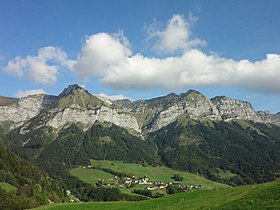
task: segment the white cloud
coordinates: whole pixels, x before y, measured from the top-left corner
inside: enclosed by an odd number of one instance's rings
[[[78,57],[78,61],[74,68],[75,68],[78,73],[79,79],[86,79],[91,76],[96,75],[106,75],[112,66],[118,66],[122,65],[121,62],[123,62],[131,53],[127,39],[121,34],[116,34],[112,36],[106,33],[98,33],[87,38],[83,46],[80,54]]]
[[[38,50],[38,56],[31,56],[29,55],[25,58],[17,57],[13,60],[10,60],[6,66],[1,70],[5,73],[13,76],[22,77],[27,74],[29,78],[32,81],[46,85],[48,85],[56,83],[58,75],[58,70],[62,68],[66,68],[72,71],[76,61],[67,59],[67,55],[62,49],[51,46],[47,46]]]
[[[19,57],[17,57],[13,60],[10,60],[7,65],[3,68],[3,72],[12,76],[22,77],[24,73],[23,68],[26,65],[24,60]]]
[[[18,90],[15,94],[15,96],[19,98],[28,96],[29,95],[43,94],[47,94],[46,93],[43,89],[33,89],[31,90]]]
[[[91,36],[86,39],[80,54],[77,64],[74,68],[81,78],[88,79],[93,76],[97,76],[101,82],[114,89],[129,89],[140,90],[163,89],[169,90],[172,89],[187,88],[193,86],[224,86],[241,87],[252,90],[262,92],[280,92],[280,58],[280,54],[268,54],[265,59],[254,62],[243,60],[238,61],[231,59],[224,58],[216,54],[207,54],[198,49],[190,48],[181,52],[181,55],[173,56],[168,56],[164,58],[154,58],[146,57],[141,54],[132,54],[129,45],[122,43],[118,37],[104,33],[100,33]],[[176,48],[169,48],[168,41],[162,41],[166,38],[159,37],[159,43],[164,43],[162,48],[170,52],[179,49],[180,43],[184,46],[184,43],[191,47],[189,36],[185,31],[186,25],[181,16],[173,16],[163,31],[165,35],[171,27],[176,27],[183,28],[182,34],[177,36],[180,41],[174,40]],[[188,36],[185,39],[183,35]],[[178,28],[179,35],[181,32]]]
[[[190,13],[188,21],[185,20],[184,16],[180,15],[173,15],[171,19],[168,22],[166,27],[162,28],[159,23],[155,20],[149,27],[146,27],[146,31],[148,36],[147,39],[155,42],[152,47],[156,52],[163,53],[171,54],[179,51],[185,51],[189,50],[194,47],[206,45],[206,41],[199,39],[192,39],[191,34],[191,28],[192,24],[196,22],[197,18]]]
[[[132,100],[130,98],[121,94],[119,95],[108,95],[105,93],[101,93],[99,94],[98,95],[98,96],[112,100],[112,101],[117,100],[127,99]]]

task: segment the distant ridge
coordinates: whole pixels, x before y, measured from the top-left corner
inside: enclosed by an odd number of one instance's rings
[[[8,97],[2,96],[0,96],[0,106],[5,106],[14,104],[20,99]]]

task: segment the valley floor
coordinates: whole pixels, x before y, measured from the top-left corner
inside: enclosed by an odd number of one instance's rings
[[[179,209],[255,209],[280,209],[280,180],[278,181],[256,185],[251,185],[239,187],[210,190],[188,191],[190,192],[181,193],[156,199],[134,202],[97,202],[85,203],[63,204],[57,204],[36,208],[36,210],[72,210],[76,209],[83,210],[96,209],[94,210],[115,209],[121,210],[128,209],[136,210],[145,209],[145,210],[152,209],[170,209],[174,210]]]

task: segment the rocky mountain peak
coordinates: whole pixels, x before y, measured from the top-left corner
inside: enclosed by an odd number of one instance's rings
[[[72,84],[74,85],[70,85],[61,92],[61,93],[57,96],[61,98],[63,97],[71,94],[77,91],[86,91],[85,89],[76,84]]]
[[[185,97],[191,97],[189,96],[194,97],[207,97],[205,96],[198,91],[191,89],[189,90],[185,93],[180,94],[180,97],[184,98]]]

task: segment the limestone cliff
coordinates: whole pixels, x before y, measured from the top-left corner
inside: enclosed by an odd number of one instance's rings
[[[113,123],[119,126],[139,132],[151,132],[156,131],[166,126],[175,121],[179,116],[198,120],[224,120],[226,121],[238,119],[242,119],[257,122],[280,124],[280,113],[274,115],[268,112],[255,111],[250,103],[230,98],[224,96],[220,96],[210,99],[195,90],[190,90],[179,95],[172,93],[166,96],[145,100],[131,101],[126,99],[124,100],[112,101],[108,99],[91,94],[83,88],[76,85],[70,85],[61,92],[60,96],[35,95],[22,98],[18,100],[12,100],[13,103],[6,103],[0,107],[0,123],[7,121],[12,123],[11,129],[19,127],[25,124],[20,131],[27,132],[31,129],[35,129],[44,126],[49,126],[58,129],[69,123],[80,123],[90,125],[97,121]]]
[[[45,109],[51,105],[56,102],[57,98],[56,96],[52,96],[41,94],[38,95],[34,95],[21,98],[17,103],[11,105],[1,106],[0,107],[0,122],[9,121],[12,123],[11,129],[21,126],[23,123],[39,114],[41,110]]]
[[[175,121],[179,115],[183,115],[189,118],[196,119],[207,119],[216,120],[221,119],[218,112],[216,108],[207,97],[196,91],[192,90],[180,95],[176,103],[171,105],[167,108],[158,113],[158,114],[151,122],[148,128],[148,131],[155,131]]]
[[[261,121],[261,117],[253,110],[252,105],[248,102],[232,99],[229,98],[224,96],[218,96],[216,97],[211,99],[212,102],[216,107],[219,113],[219,114],[223,120],[242,119],[256,121]]]

